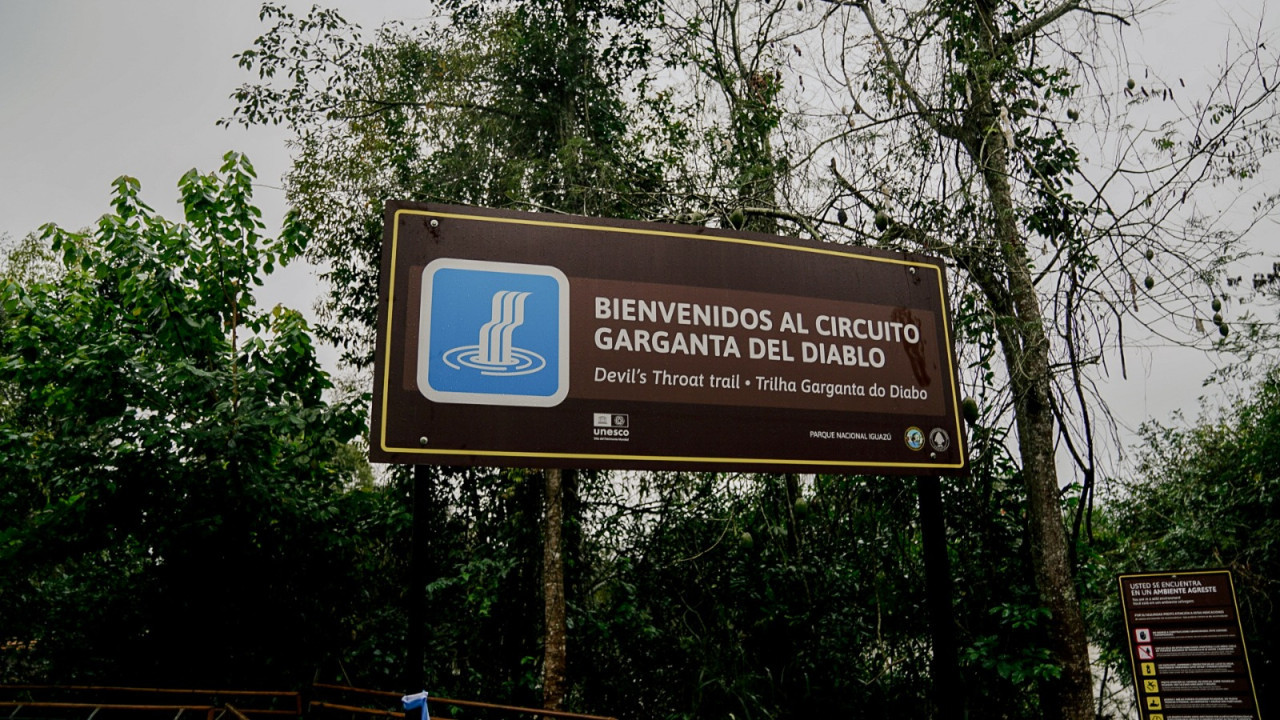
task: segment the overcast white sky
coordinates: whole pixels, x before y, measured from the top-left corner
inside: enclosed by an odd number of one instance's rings
[[[245,151],[256,165],[261,184],[255,196],[273,232],[284,210],[283,192],[277,186],[289,160],[285,133],[275,128],[219,128],[214,121],[231,113],[230,91],[249,78],[231,59],[265,29],[257,17],[260,0],[0,0],[0,232],[17,238],[50,221],[72,228],[87,226],[108,209],[111,181],[122,173],[141,180],[145,200],[167,216],[178,218],[176,181],[187,169],[214,170],[227,150]],[[1194,76],[1200,68],[1218,63],[1231,20],[1254,23],[1266,7],[1261,0],[1178,0],[1145,28],[1145,46],[1134,48],[1147,55],[1165,77]],[[1131,427],[1149,417],[1164,418],[1180,407],[1194,418],[1202,379],[1212,366],[1209,360],[1189,353],[1172,362],[1163,350],[1158,363],[1149,351],[1130,354],[1130,380],[1114,384],[1113,409]],[[409,0],[348,0],[320,3],[339,9],[368,30],[388,19],[414,19],[423,14],[422,3]],[[298,266],[274,280],[259,300],[309,310],[318,286],[307,270]],[[311,2],[287,2],[295,12],[305,12]],[[1276,32],[1276,18],[1264,20]],[[1275,224],[1262,228],[1274,236]]]
[[[267,28],[258,19],[260,0],[0,0],[0,231],[16,239],[49,221],[71,229],[87,226],[108,210],[111,181],[125,173],[141,180],[144,200],[170,218],[180,218],[176,180],[193,166],[204,172],[216,170],[228,149],[246,153],[255,166],[261,182],[254,195],[273,233],[286,209],[279,179],[288,166],[287,133],[277,128],[216,127],[215,121],[232,113],[231,90],[251,78],[232,59]],[[317,283],[300,264],[277,277],[259,299],[268,306],[278,303],[309,311]],[[370,29],[389,19],[420,16],[422,3],[408,0],[363,0],[337,3],[346,17]],[[300,13],[311,7],[309,3],[290,3]]]

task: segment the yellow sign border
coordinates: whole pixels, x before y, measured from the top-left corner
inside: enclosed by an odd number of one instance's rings
[[[1116,575],[1117,587],[1121,595],[1120,600],[1125,626],[1126,646],[1129,650],[1135,695],[1140,696],[1144,694],[1141,688],[1138,663],[1135,655],[1133,637],[1134,628],[1130,624],[1124,597],[1124,580],[1153,577],[1212,575],[1225,574],[1231,593],[1232,605],[1236,615],[1235,622],[1240,634],[1241,649],[1250,692],[1253,699],[1255,717],[1259,714],[1257,694],[1241,618],[1238,599],[1234,584],[1234,578],[1230,569],[1201,569],[1203,570],[1124,573]],[[1139,706],[1140,712],[1151,714],[1148,710]]]
[[[935,270],[939,298],[946,299],[943,274],[938,266],[914,261],[865,255],[836,249],[801,246],[755,239],[690,233],[666,230],[561,222],[529,218],[517,218],[401,208],[395,211],[392,222],[391,252],[385,327],[379,446],[382,452],[421,455],[472,456],[490,458],[533,458],[559,460],[584,460],[722,464],[729,463],[788,466],[798,465],[839,468],[860,467],[872,468],[959,469],[964,467],[966,452],[959,408],[949,315],[945,306],[940,313],[945,342],[944,350],[952,396],[958,406],[954,415],[958,462],[941,464],[732,457],[673,456],[590,453],[527,452],[472,449],[456,449],[390,446],[386,439],[388,403],[390,388],[388,368],[393,347],[392,338],[396,272],[399,244],[400,217],[404,215],[441,219],[472,221],[645,236],[654,236],[718,242],[824,255]]]

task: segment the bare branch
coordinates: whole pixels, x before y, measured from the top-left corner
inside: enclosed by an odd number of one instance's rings
[[[1081,8],[1081,0],[1065,0],[1043,14],[1029,21],[1025,24],[1001,36],[1001,42],[1007,45],[1016,45],[1032,37],[1068,13]]]
[[[782,220],[792,222],[804,228],[811,238],[820,241],[824,241],[822,234],[817,230],[810,218],[804,215],[776,208],[754,207],[744,207],[740,209],[746,215],[752,215]]]

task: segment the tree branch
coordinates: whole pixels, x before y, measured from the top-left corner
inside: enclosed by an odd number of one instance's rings
[[[942,122],[934,111],[927,106],[907,77],[905,72],[893,52],[892,45],[877,23],[870,3],[865,0],[826,0],[827,2],[838,5],[850,5],[859,9],[868,22],[877,45],[884,56],[886,65],[895,81],[899,84],[913,106],[931,128],[941,136],[955,140],[959,140],[959,128],[952,124]]]
[[[1127,27],[1130,23],[1129,19],[1122,15],[1112,12],[1083,7],[1081,0],[1065,0],[1042,15],[1033,19],[1022,26],[1004,34],[1000,39],[1004,45],[1015,45],[1031,37],[1070,12],[1078,10],[1094,16],[1110,18]]]
[[[754,215],[793,222],[802,227],[814,240],[823,241],[825,240],[808,217],[800,214],[774,208],[754,207],[743,207],[742,212],[746,215]]]
[[[1031,37],[1070,12],[1079,9],[1081,5],[1081,0],[1065,0],[1043,14],[1030,20],[1025,24],[1003,35],[1000,39],[1003,44],[1010,45],[1015,45]]]

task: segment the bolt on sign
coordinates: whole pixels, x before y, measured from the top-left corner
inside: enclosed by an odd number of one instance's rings
[[[1258,720],[1259,712],[1231,574],[1226,570],[1212,570],[1118,575],[1140,717],[1144,720],[1175,720],[1179,718],[1198,718],[1202,720]]]
[[[943,264],[935,258],[707,228],[397,202],[387,204],[381,274],[371,451],[373,461],[421,464],[926,474],[962,474],[966,460]]]

